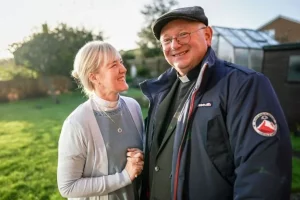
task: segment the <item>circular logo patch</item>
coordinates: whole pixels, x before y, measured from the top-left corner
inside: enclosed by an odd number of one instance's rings
[[[265,136],[270,137],[275,135],[277,131],[277,124],[275,119],[270,113],[266,112],[263,112],[256,115],[253,120],[252,125],[255,131],[259,134]]]

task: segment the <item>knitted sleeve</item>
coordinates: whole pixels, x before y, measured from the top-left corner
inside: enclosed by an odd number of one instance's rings
[[[63,197],[72,198],[86,197],[107,195],[107,194],[126,186],[132,183],[131,182],[129,175],[125,169],[121,173],[117,173],[110,175],[105,175],[97,177],[83,177],[83,173],[86,161],[87,153],[87,147],[88,143],[85,138],[83,129],[78,122],[67,119],[64,123],[60,136],[59,140],[58,155],[58,162],[57,175],[58,187],[60,192]]]

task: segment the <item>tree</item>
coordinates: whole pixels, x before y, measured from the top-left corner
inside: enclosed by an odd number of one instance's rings
[[[28,69],[24,67],[15,65],[15,61],[11,58],[7,59],[0,59],[0,81],[5,81],[14,79],[25,78],[36,78],[37,75],[35,71]]]
[[[161,15],[171,10],[174,6],[178,5],[178,1],[176,0],[153,0],[152,4],[148,4],[144,6],[143,10],[141,10],[141,14],[143,14],[145,18],[145,25],[138,34],[140,40],[138,44],[144,57],[153,57],[157,56],[162,55],[162,51],[161,50],[159,40],[158,42],[154,36],[153,37],[151,26],[156,19]]]
[[[16,43],[12,44],[10,49],[14,56],[15,62],[17,65],[21,65],[31,69],[35,70],[39,75],[44,77],[43,79],[51,92],[53,98],[56,103],[58,103],[58,101],[49,79],[49,75],[60,75],[69,76],[72,69],[73,63],[74,58],[77,52],[86,42],[94,40],[103,40],[102,31],[97,35],[95,35],[90,31],[83,29],[85,28],[80,29],[69,27],[65,24],[61,23],[53,30],[49,30],[48,25],[43,23],[42,27],[42,31],[32,35],[26,40],[20,43]]]
[[[127,70],[127,79],[128,77],[131,73],[130,74],[131,69],[130,62],[129,64],[128,60],[135,59],[136,55],[135,56],[134,50],[130,50],[126,51],[121,50],[120,53],[122,57],[123,63]]]
[[[29,39],[20,43],[15,43],[11,45],[11,52],[13,53],[15,61],[17,65],[21,65],[33,70],[37,71],[41,75],[61,75],[70,76],[70,72],[72,68],[74,58],[77,52],[86,42],[97,39],[98,40],[103,40],[102,31],[97,35],[95,35],[90,31],[85,30],[84,28],[80,29],[76,29],[69,27],[65,24],[59,24],[54,30],[50,31],[47,24],[42,24],[42,31],[29,36]]]

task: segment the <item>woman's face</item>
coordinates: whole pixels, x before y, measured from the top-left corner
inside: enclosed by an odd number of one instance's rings
[[[108,63],[104,66],[100,66],[98,70],[98,74],[97,72],[95,73],[97,81],[98,84],[95,84],[95,88],[96,92],[102,98],[106,100],[117,100],[112,98],[115,96],[118,96],[119,93],[128,90],[128,86],[126,82],[126,74],[127,70],[124,66],[121,58],[116,60],[115,60]]]

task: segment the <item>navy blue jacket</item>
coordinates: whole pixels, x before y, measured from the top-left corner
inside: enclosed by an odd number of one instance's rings
[[[275,93],[268,79],[262,74],[246,68],[218,59],[210,47],[201,64],[201,70],[195,86],[185,103],[177,122],[173,149],[172,168],[172,189],[172,199],[230,200],[252,199],[277,200],[288,200],[290,195],[291,179],[291,163],[292,153],[288,126],[279,102]],[[145,172],[147,174],[147,160],[153,134],[153,129],[155,125],[155,115],[158,106],[169,90],[176,77],[175,69],[171,68],[158,78],[146,81],[141,84],[141,89],[150,102],[148,116],[145,123],[146,127]],[[142,194],[142,199],[146,199],[145,193],[147,189],[147,176],[144,176]]]

